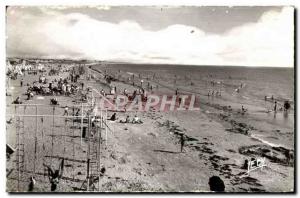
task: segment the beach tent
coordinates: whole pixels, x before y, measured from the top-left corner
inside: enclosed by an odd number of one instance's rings
[[[14,69],[14,73],[22,76],[23,74],[21,70],[22,65],[16,65]]]
[[[40,63],[39,63],[37,67],[38,70],[41,71],[44,69],[44,65]]]
[[[7,70],[9,71],[13,71],[13,67],[10,62],[11,61],[7,61]]]

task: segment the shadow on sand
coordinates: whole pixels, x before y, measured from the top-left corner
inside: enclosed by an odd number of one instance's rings
[[[168,151],[164,150],[152,150],[155,152],[161,152],[166,153],[177,154],[182,152],[180,152]]]

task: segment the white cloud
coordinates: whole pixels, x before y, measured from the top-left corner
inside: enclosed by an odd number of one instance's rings
[[[293,54],[294,42],[293,38],[294,34],[293,19],[293,8],[287,7],[280,12],[271,11],[264,14],[258,22],[249,24],[235,28],[226,34],[224,38],[224,41],[226,45],[226,49],[222,55],[224,59],[233,63],[237,60],[244,61],[244,65],[259,65],[266,66],[270,65],[275,66],[293,66]]]
[[[90,58],[104,60],[130,61],[142,63],[174,63],[172,64],[223,65],[268,66],[293,66],[293,8],[287,7],[280,12],[276,12],[272,11],[265,13],[257,23],[251,23],[235,28],[224,34],[219,35],[213,34],[207,34],[198,28],[182,25],[172,25],[162,30],[154,32],[144,30],[138,23],[131,21],[123,21],[117,24],[99,21],[81,13],[63,14],[56,12],[44,10],[45,15],[41,17],[37,17],[28,13],[21,13],[12,10],[8,11],[7,36],[8,55],[32,55],[36,54],[40,56],[49,57]]]

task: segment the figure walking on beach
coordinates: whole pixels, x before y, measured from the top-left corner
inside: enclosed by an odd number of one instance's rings
[[[278,111],[277,110],[277,101],[275,101],[274,108],[274,112]]]
[[[68,109],[67,105],[64,109],[64,112],[63,116],[66,116],[64,115],[68,116]]]
[[[28,191],[30,192],[34,191],[35,186],[36,182],[36,179],[35,181],[34,177],[30,177],[30,181],[28,187]]]
[[[184,147],[185,143],[185,139],[183,134],[181,134],[180,137],[180,143],[181,147],[180,151],[182,154]]]
[[[290,101],[285,101],[284,104],[284,111],[288,111],[291,107],[290,103],[288,102]]]
[[[243,105],[242,106],[242,113],[246,112],[246,111]]]

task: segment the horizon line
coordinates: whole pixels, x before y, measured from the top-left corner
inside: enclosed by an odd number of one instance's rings
[[[295,66],[256,66],[238,65],[221,65],[215,64],[217,65],[207,64],[198,64],[200,65],[194,64],[190,64],[170,63],[140,63],[128,61],[114,61],[102,60],[92,59],[80,58],[76,59],[68,58],[46,58],[26,57],[9,57],[9,56],[5,58],[8,59],[26,59],[47,60],[54,60],[73,61],[93,61],[101,63],[119,64],[123,64],[142,65],[161,65],[170,66],[174,65],[190,66],[207,67],[211,66],[222,67],[238,67],[257,68],[295,68]]]

